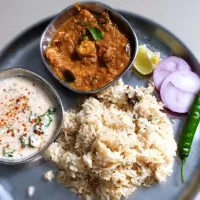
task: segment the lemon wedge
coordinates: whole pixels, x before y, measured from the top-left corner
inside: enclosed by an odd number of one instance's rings
[[[160,54],[159,52],[155,52],[155,53],[150,50],[145,46],[147,45],[141,45],[138,47],[138,51],[134,64],[134,66],[137,71],[143,75],[147,75],[152,73],[155,68],[156,68],[158,63],[160,60]]]

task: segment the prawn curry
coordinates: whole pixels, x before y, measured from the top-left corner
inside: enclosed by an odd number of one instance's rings
[[[108,12],[104,12],[100,14],[93,13],[76,5],[78,11],[77,14],[68,19],[56,33],[45,53],[56,76],[67,84],[76,89],[86,91],[98,89],[108,84],[124,72],[130,62],[130,51],[131,51],[128,38],[118,29],[116,24],[111,21]]]

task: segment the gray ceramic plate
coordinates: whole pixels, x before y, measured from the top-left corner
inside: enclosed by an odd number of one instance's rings
[[[50,162],[44,161],[34,163],[34,166],[30,167],[30,166],[23,169],[0,165],[0,200],[28,200],[27,191],[28,186],[33,185],[36,190],[31,200],[71,200],[78,199],[70,190],[60,185],[55,181],[51,182],[47,182],[43,179],[43,175],[47,170],[52,169],[56,172],[56,166]],[[61,98],[66,109],[73,105],[78,95],[71,92],[61,85],[50,74],[45,67],[41,59],[39,49],[40,36],[52,18],[49,18],[33,26],[19,36],[8,45],[5,49],[0,52],[0,70],[15,67],[20,67],[30,69],[38,73],[45,78],[55,87]],[[198,169],[200,162],[200,134],[196,134],[190,156],[187,161],[185,173],[186,183],[182,184],[180,181],[180,165],[181,163],[178,157],[177,158],[173,168],[174,170],[172,176],[167,179],[167,182],[160,184],[156,184],[151,188],[140,188],[132,195],[127,199],[132,200],[172,200],[183,199],[187,200],[192,199],[198,187],[199,178]],[[157,24],[139,16],[130,13],[122,12],[121,13],[131,24],[135,30],[140,44],[146,44],[151,50],[161,52],[161,58],[174,54],[182,57],[192,66],[193,70],[200,75],[200,68],[199,64],[193,55],[183,43],[165,29]],[[128,71],[123,78],[125,82],[131,85],[145,85],[150,77],[142,77],[133,72]],[[178,141],[180,132],[186,116],[175,115],[169,112],[169,115],[173,120],[176,141]],[[197,133],[200,133],[199,128]]]

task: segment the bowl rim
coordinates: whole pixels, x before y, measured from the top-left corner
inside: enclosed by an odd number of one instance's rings
[[[64,110],[62,102],[60,97],[54,87],[44,78],[37,73],[31,70],[23,68],[17,67],[13,67],[15,68],[11,68],[5,69],[0,71],[0,74],[5,72],[8,71],[15,71],[16,73],[10,76],[8,76],[8,78],[16,76],[18,76],[27,77],[23,74],[20,74],[20,72],[25,72],[31,76],[31,77],[36,78],[43,82],[49,89],[49,92],[55,97],[59,107],[60,107],[59,109],[61,110],[60,115],[60,121],[58,121],[58,128],[55,130],[53,135],[52,136],[44,146],[36,153],[24,159],[18,161],[17,159],[16,161],[2,160],[0,158],[0,164],[10,165],[14,166],[13,165],[27,164],[27,163],[38,159],[41,155],[55,140],[58,136],[61,131],[62,125],[63,125],[64,115]]]
[[[50,73],[57,81],[66,88],[76,93],[81,94],[93,94],[101,91],[107,88],[113,84],[123,76],[131,67],[132,66],[137,54],[138,50],[138,41],[137,36],[133,28],[125,17],[124,17],[118,12],[109,6],[103,3],[96,1],[79,1],[80,5],[84,5],[91,4],[97,5],[106,9],[107,10],[120,17],[121,20],[125,22],[125,23],[129,28],[131,32],[134,39],[135,45],[134,52],[132,53],[133,55],[129,63],[123,72],[116,78],[109,83],[102,87],[98,88],[94,90],[79,90],[75,88],[72,87],[68,84],[63,83],[55,74],[51,68],[51,66],[46,62],[45,57],[43,53],[43,48],[42,44],[44,39],[45,34],[51,25],[61,16],[68,10],[74,7],[75,4],[71,5],[64,9],[56,15],[56,17],[52,20],[50,22],[45,29],[42,34],[40,41],[40,53],[43,62]]]

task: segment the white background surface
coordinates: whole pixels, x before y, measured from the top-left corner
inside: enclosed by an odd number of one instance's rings
[[[171,31],[181,39],[194,53],[200,61],[200,0],[103,0],[102,2],[108,4],[114,8],[130,11],[139,14],[155,21],[159,23],[164,26]],[[71,0],[7,0],[0,0],[0,49],[4,47],[11,39],[23,30],[42,19],[57,13],[66,7],[76,2],[76,1]]]

